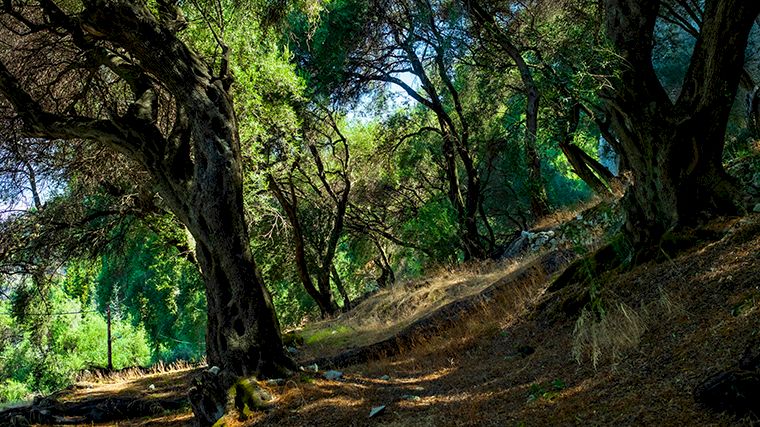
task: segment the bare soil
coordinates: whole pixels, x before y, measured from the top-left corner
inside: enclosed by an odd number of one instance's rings
[[[621,275],[599,278],[602,304],[611,316],[627,311],[618,323],[595,328],[598,346],[595,350],[575,337],[583,337],[584,325],[578,325],[577,317],[551,321],[527,308],[515,317],[498,318],[490,309],[398,356],[345,368],[343,379],[335,381],[320,379],[291,382],[274,390],[278,397],[276,409],[240,423],[255,426],[324,426],[349,425],[405,426],[560,425],[749,425],[753,420],[737,420],[701,407],[693,400],[693,388],[711,374],[735,366],[746,348],[760,337],[760,215],[745,218],[719,221],[712,225],[728,234],[718,242],[704,242],[666,262],[649,262]],[[371,407],[386,405],[382,415],[369,419]],[[596,367],[590,356],[597,354]]]

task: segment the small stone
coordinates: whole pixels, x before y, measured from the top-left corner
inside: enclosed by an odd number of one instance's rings
[[[379,405],[381,406],[372,407],[368,418],[372,418],[377,416],[381,414],[385,410],[386,406],[384,405]]]
[[[295,347],[289,346],[287,347],[286,348],[287,352],[291,354],[297,354],[298,352],[298,351]]]
[[[272,386],[280,386],[284,384],[285,384],[285,379],[281,378],[276,378],[278,379],[270,379],[266,381],[266,384]]]
[[[516,348],[517,353],[523,356],[528,356],[534,353],[535,349],[531,346],[527,345],[521,345]]]
[[[421,399],[421,397],[414,395],[408,394],[406,394],[401,397],[403,400],[414,401],[420,401]]]
[[[323,375],[324,378],[328,380],[337,380],[341,378],[343,374],[341,371],[331,370],[327,370]]]
[[[390,380],[390,376],[388,375],[383,375],[379,377],[379,379],[384,381],[388,381]]]
[[[305,367],[302,366],[301,369],[303,371],[317,373],[319,369],[317,364],[313,364]]]
[[[214,375],[218,375],[220,371],[220,368],[217,366],[213,366],[207,371]]]
[[[148,389],[152,391],[156,389],[154,388],[156,388],[154,384],[150,384],[148,387]]]

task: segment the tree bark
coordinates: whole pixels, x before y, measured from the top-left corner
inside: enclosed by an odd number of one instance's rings
[[[349,311],[352,307],[351,301],[343,283],[337,270],[333,264],[331,267],[332,278],[339,292],[343,299],[344,303],[343,307],[343,311]]]
[[[373,262],[381,269],[381,273],[377,280],[378,285],[380,288],[384,288],[395,283],[396,278],[385,251],[378,240],[372,239],[378,251],[379,257]]]
[[[755,86],[749,91],[747,103],[748,129],[749,128],[754,138],[760,138],[760,86]]]
[[[665,233],[715,215],[739,213],[743,208],[737,198],[741,191],[723,169],[722,158],[726,127],[744,63],[744,52],[751,27],[760,10],[760,2],[745,0],[706,0],[704,19],[678,101],[672,103],[655,75],[651,60],[654,28],[661,2],[654,0],[605,0],[607,33],[620,56],[625,62],[613,90],[604,93],[612,127],[620,143],[624,159],[632,171],[634,183],[625,198],[627,217],[626,230],[634,245],[645,246],[657,243]]]
[[[463,217],[459,220],[463,227],[463,240],[465,251],[465,260],[476,259],[484,259],[489,251],[485,248],[484,241],[479,230],[477,221],[482,201],[481,192],[480,175],[468,150],[464,147],[460,147],[459,152],[459,156],[463,163],[467,179],[467,188],[464,203]],[[486,228],[489,228],[487,216],[483,215],[482,218]]]
[[[576,145],[571,143],[569,144],[562,142],[558,145],[572,167],[574,173],[586,183],[593,192],[601,196],[607,196],[611,195],[610,188],[593,172],[592,168],[588,165],[587,161],[597,162],[595,159],[586,157],[582,149]]]
[[[530,200],[531,210],[534,218],[539,218],[549,213],[549,206],[542,175],[540,159],[536,145],[538,126],[538,119],[540,95],[533,79],[532,74],[527,64],[517,50],[516,49],[510,56],[516,63],[520,72],[522,81],[526,91],[526,131],[524,143],[524,147],[528,170],[528,180],[530,192]]]
[[[225,57],[217,75],[175,35],[168,23],[159,21],[141,2],[92,0],[84,2],[84,10],[76,16],[68,15],[51,2],[42,2],[38,12],[47,18],[37,31],[48,31],[56,35],[65,32],[79,52],[69,60],[82,67],[104,67],[121,79],[132,93],[132,99],[123,99],[128,107],[125,112],[112,111],[93,118],[72,114],[73,109],[61,112],[44,111],[42,102],[34,99],[4,63],[0,64],[0,90],[23,121],[24,133],[30,137],[53,139],[92,139],[115,149],[137,161],[149,172],[164,202],[193,235],[197,245],[199,265],[205,281],[208,306],[207,352],[209,364],[218,366],[233,375],[279,376],[296,366],[285,353],[271,299],[258,273],[250,248],[243,208],[241,157],[236,118],[228,90],[231,82]],[[170,93],[175,119],[168,133],[158,126],[160,90]],[[28,10],[6,3],[6,12],[19,21]],[[104,46],[112,46],[122,52],[117,55]],[[105,101],[91,98],[93,103]]]
[[[605,167],[586,153],[579,147],[573,143],[573,139],[578,126],[580,115],[580,109],[579,105],[575,105],[571,110],[566,129],[559,142],[559,147],[572,167],[575,174],[579,176],[596,194],[603,196],[608,196],[612,194],[608,185],[613,176]],[[599,175],[598,177],[594,172],[595,170]]]
[[[328,119],[343,145],[344,157],[340,162],[343,168],[338,174],[342,179],[344,187],[338,194],[334,189],[327,177],[327,173],[324,164],[317,148],[314,144],[308,145],[317,170],[317,174],[326,193],[335,204],[335,208],[332,216],[330,232],[324,246],[324,252],[319,262],[317,278],[320,293],[331,299],[330,276],[334,268],[333,264],[339,241],[343,231],[351,188],[351,180],[349,176],[350,153],[347,140],[340,130],[332,115],[328,113]],[[333,302],[332,308],[337,312],[337,305]],[[344,294],[344,299],[348,297]]]
[[[476,216],[477,212],[471,214],[473,197],[480,197],[479,190],[479,180],[476,174],[467,173],[468,185],[465,198],[459,182],[459,169],[457,165],[457,155],[455,151],[454,137],[450,135],[444,135],[443,152],[448,188],[448,198],[456,212],[465,260],[484,258],[480,235],[477,227]],[[477,191],[477,195],[472,192]]]

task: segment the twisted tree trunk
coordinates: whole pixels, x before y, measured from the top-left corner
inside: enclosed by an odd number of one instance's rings
[[[119,151],[142,165],[150,174],[164,202],[192,234],[197,244],[198,260],[205,281],[208,307],[207,351],[209,364],[218,366],[232,375],[278,376],[295,365],[285,354],[270,297],[260,278],[250,250],[248,232],[244,218],[240,145],[237,124],[229,91],[231,80],[224,57],[218,75],[174,34],[183,25],[164,12],[156,17],[144,3],[119,0],[87,0],[81,13],[69,14],[51,1],[40,1],[38,8],[6,1],[3,18],[20,25],[33,26],[34,38],[22,40],[28,48],[39,42],[39,49],[64,35],[74,53],[61,50],[59,58],[49,58],[52,63],[69,63],[70,68],[94,69],[97,76],[107,69],[111,85],[115,79],[124,84],[122,103],[129,107],[123,110],[96,109],[91,117],[74,114],[76,102],[104,105],[113,101],[88,92],[72,94],[71,109],[50,112],[45,99],[34,98],[55,82],[46,72],[28,80],[23,61],[14,62],[13,52],[4,55],[0,68],[0,91],[23,122],[22,132],[25,136],[55,140],[91,139]],[[174,113],[173,125],[169,131],[158,126],[159,115]],[[159,93],[168,94],[172,99],[164,105]],[[21,37],[5,32],[2,37]]]
[[[606,0],[607,32],[618,53],[624,61],[619,80],[615,82],[614,89],[604,94],[613,129],[620,142],[622,154],[633,175],[633,183],[625,200],[627,215],[626,230],[633,244],[640,247],[655,244],[668,232],[715,215],[737,213],[744,210],[738,198],[740,190],[724,170],[722,163],[726,127],[744,64],[744,52],[753,22],[760,12],[760,2],[752,0],[706,0],[704,20],[691,60],[680,96],[675,103],[671,102],[655,75],[652,63],[653,32],[661,2],[656,0]]]

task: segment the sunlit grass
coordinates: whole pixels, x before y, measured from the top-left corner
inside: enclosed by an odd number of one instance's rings
[[[391,336],[429,314],[453,302],[477,295],[490,286],[531,265],[538,256],[530,256],[523,259],[504,262],[489,261],[469,264],[456,268],[443,269],[423,279],[398,283],[376,293],[349,312],[334,318],[309,324],[302,330],[297,332],[303,337],[308,351],[321,355],[349,347],[356,347],[373,343]],[[511,291],[519,294],[523,289],[518,286]]]

